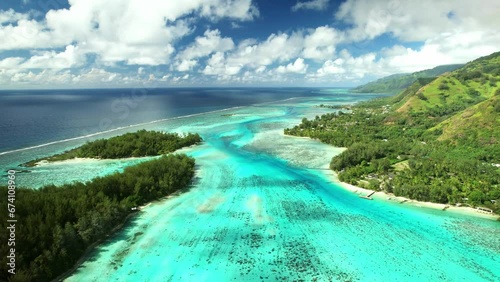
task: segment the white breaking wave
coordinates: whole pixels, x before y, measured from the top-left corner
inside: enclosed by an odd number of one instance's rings
[[[137,127],[157,123],[166,121],[186,118],[196,116],[220,112],[242,108],[261,105],[287,101],[300,98],[307,98],[305,97],[293,97],[286,99],[268,102],[258,103],[245,106],[239,106],[217,110],[199,113],[181,116],[169,118],[162,119],[131,125],[116,128],[104,131],[94,133],[82,136],[75,137],[61,140],[54,141],[42,144],[3,152],[0,152],[0,156],[17,152],[24,151],[37,148],[44,147],[56,144],[83,139],[99,135],[121,130],[128,128]]]
[[[244,107],[245,106],[237,106],[239,107],[234,107],[218,110],[212,111],[193,114],[175,117],[162,119],[131,125],[116,128],[104,131],[94,133],[82,136],[75,137],[61,140],[54,141],[38,145],[2,152],[0,152],[0,155],[4,155],[17,152],[22,151],[38,148],[60,143],[77,140],[108,133],[121,130],[128,128],[137,127],[157,123],[166,121],[179,119],[213,113],[219,112],[236,109]]]

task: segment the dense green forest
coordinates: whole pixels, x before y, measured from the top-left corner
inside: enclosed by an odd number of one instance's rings
[[[96,158],[109,159],[133,157],[155,156],[172,152],[180,148],[200,143],[203,139],[197,134],[188,133],[185,137],[175,133],[167,133],[152,131],[141,130],[134,133],[128,133],[107,139],[101,139],[89,142],[79,147],[54,156],[33,160],[22,165],[28,167],[36,165],[36,163],[42,160],[55,161],[59,161],[78,157],[83,158]]]
[[[464,65],[457,64],[455,65],[444,65],[436,67],[432,69],[425,70],[409,74],[396,74],[379,79],[373,82],[368,83],[364,85],[359,86],[351,90],[354,93],[397,93],[403,90],[414,83],[420,78],[434,78],[444,73],[453,71],[463,66]]]
[[[16,274],[10,277],[7,272],[7,258],[3,255],[0,261],[1,267],[0,281],[49,281],[72,267],[90,245],[104,238],[133,212],[132,208],[185,188],[189,185],[194,174],[195,160],[185,155],[167,155],[158,159],[145,162],[126,168],[124,172],[97,178],[89,182],[68,184],[58,187],[51,185],[37,190],[22,188],[16,189],[16,217],[19,221],[16,225]],[[0,250],[1,254],[8,254],[7,232],[0,232],[2,243]],[[1,230],[6,230],[8,223],[2,219],[0,226]],[[7,197],[1,197],[1,205],[7,208]],[[0,187],[0,193],[7,196],[7,187]]]
[[[338,172],[339,180],[374,190],[380,190],[423,201],[454,204],[458,203],[486,207],[500,214],[500,129],[500,52],[476,60],[455,71],[436,78],[420,78],[398,95],[369,101],[310,120],[304,118],[301,124],[290,129],[285,129],[285,134],[311,137],[332,145],[348,149],[332,159],[330,168]]]

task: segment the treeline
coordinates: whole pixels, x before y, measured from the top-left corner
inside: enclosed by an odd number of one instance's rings
[[[97,178],[89,182],[68,184],[57,187],[50,185],[37,190],[21,188],[16,191],[16,242],[16,275],[8,275],[6,255],[2,255],[0,281],[49,281],[71,268],[82,255],[88,246],[99,240],[104,238],[132,212],[132,208],[188,187],[194,174],[195,160],[185,155],[168,155],[127,168],[123,172]],[[6,232],[1,231],[1,240],[6,243],[0,246],[0,253],[8,254]],[[1,197],[1,205],[7,208],[7,197]],[[7,195],[7,186],[0,188],[1,195]],[[1,230],[6,230],[6,220],[2,220],[0,226]]]
[[[437,124],[450,117],[447,111],[437,112],[430,118],[429,112],[413,113],[405,115],[396,113],[387,106],[392,98],[387,98],[364,103],[358,106],[352,107],[352,111],[345,113],[341,111],[324,115],[311,120],[303,119],[302,123],[292,128],[285,129],[285,134],[310,137],[338,147],[347,147],[348,149],[332,159],[330,167],[337,172],[341,181],[375,190],[382,190],[421,201],[429,201],[441,203],[465,203],[476,206],[486,206],[500,214],[500,169],[494,166],[500,162],[500,147],[497,143],[487,144],[479,142],[480,138],[471,136],[454,140],[436,141],[443,131],[435,128]],[[482,131],[489,132],[491,128],[475,128],[474,132],[480,136]]]
[[[23,166],[33,166],[38,162],[42,160],[57,161],[69,159],[77,157],[84,158],[94,158],[111,159],[131,157],[155,156],[172,152],[180,148],[200,143],[203,139],[197,134],[188,133],[185,137],[175,133],[168,133],[153,131],[141,130],[134,133],[128,133],[107,139],[101,139],[89,142],[79,147],[63,153],[46,158],[37,159],[23,164]]]

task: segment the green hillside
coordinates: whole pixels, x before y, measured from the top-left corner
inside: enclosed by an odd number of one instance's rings
[[[350,113],[337,112],[317,117],[313,120],[304,119],[301,124],[290,129],[285,129],[285,134],[310,137],[335,146],[349,148],[331,160],[331,168],[339,173],[339,180],[374,190],[380,190],[423,201],[486,207],[500,214],[500,52],[469,62],[462,67],[435,78],[417,78],[412,84],[395,96],[387,97],[358,104],[350,108]]]
[[[427,131],[431,132],[443,132],[438,140],[447,140],[477,142],[484,145],[491,144],[500,144],[499,130],[493,130],[500,127],[499,114],[500,104],[499,100],[500,90],[500,51],[493,54],[468,63],[463,67],[452,72],[444,74],[428,83],[418,81],[397,96],[392,99],[393,109],[404,116],[427,115],[429,119],[434,119],[440,122]]]
[[[396,74],[382,78],[373,82],[368,83],[364,85],[359,86],[351,90],[352,92],[357,93],[397,93],[403,90],[415,82],[420,78],[429,78],[436,77],[444,73],[448,72],[453,71],[463,66],[462,64],[458,64],[454,65],[445,65],[436,67],[432,69],[425,70],[409,74]]]
[[[451,108],[456,111],[459,108],[464,109],[467,107],[478,103],[494,96],[495,92],[498,88],[497,82],[500,81],[500,56],[496,52],[494,57],[488,56],[489,60],[482,59],[474,61],[459,69],[450,73],[447,73],[439,77],[434,81],[412,93],[408,92],[406,94],[407,101],[398,110],[399,112],[432,111],[432,109],[437,110],[440,108]]]
[[[465,139],[473,142],[476,141],[482,145],[486,145],[499,144],[500,140],[500,95],[497,95],[485,101],[470,107],[437,125],[434,129],[442,131],[442,133],[438,140],[452,140]]]

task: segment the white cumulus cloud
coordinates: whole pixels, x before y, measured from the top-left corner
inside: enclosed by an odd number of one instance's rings
[[[204,36],[196,37],[193,43],[182,51],[178,56],[179,58],[188,60],[207,56],[215,52],[224,52],[230,50],[234,48],[234,43],[232,39],[227,37],[221,38],[219,30],[208,30],[204,32]]]
[[[323,10],[327,8],[329,0],[313,0],[309,1],[303,2],[298,2],[293,6],[291,7],[292,11],[297,11],[302,9],[307,10]]]
[[[415,1],[409,0],[346,0],[335,14],[336,18],[354,26],[350,33],[350,38],[354,41],[359,40],[372,39],[385,33],[389,33],[404,41],[423,41],[445,32],[455,31],[488,30],[496,30],[500,23],[500,1],[492,0],[471,1],[467,0],[444,1],[424,0]]]
[[[36,21],[28,16],[10,11],[1,11],[0,18],[1,23],[0,30],[0,50],[32,49],[49,48],[60,48],[74,43],[82,52],[96,54],[99,61],[109,65],[118,62],[124,62],[131,65],[135,64],[146,65],[158,65],[167,63],[175,50],[176,41],[192,32],[192,18],[197,16],[217,20],[224,18],[243,21],[252,19],[259,15],[257,8],[252,4],[251,0],[201,0],[179,1],[141,0],[71,0],[69,9],[55,9],[47,11],[44,21]]]
[[[308,67],[308,65],[304,63],[304,59],[302,58],[298,58],[292,63],[287,64],[289,65],[283,66],[279,66],[276,70],[277,73],[305,73]]]

